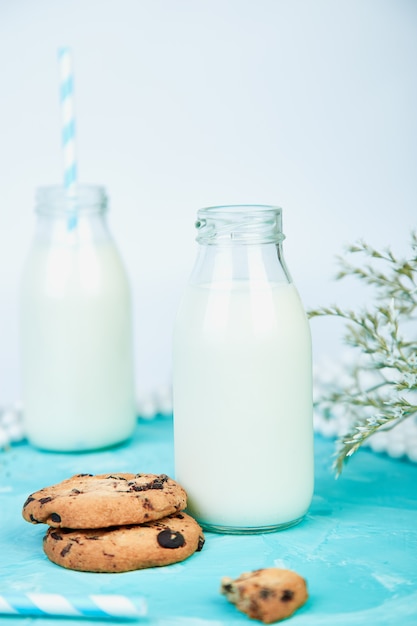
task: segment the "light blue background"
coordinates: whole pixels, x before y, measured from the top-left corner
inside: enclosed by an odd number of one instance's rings
[[[213,204],[251,202],[278,204],[284,208],[285,251],[288,265],[307,307],[335,302],[356,305],[364,295],[350,283],[335,284],[332,278],[335,271],[334,258],[346,243],[361,237],[378,246],[389,244],[401,254],[405,250],[411,228],[416,225],[417,158],[417,1],[408,0],[0,0],[0,404],[19,398],[17,288],[21,267],[33,231],[33,196],[37,185],[60,182],[62,175],[56,49],[69,44],[74,51],[79,167],[81,181],[106,184],[111,196],[111,226],[129,270],[134,298],[138,392],[146,391],[171,380],[171,333],[175,309],[194,260],[194,218],[197,208]],[[333,347],[331,325],[314,320],[313,333],[316,358]]]

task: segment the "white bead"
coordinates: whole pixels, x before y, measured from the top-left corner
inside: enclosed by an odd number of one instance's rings
[[[159,402],[159,412],[163,415],[170,415],[173,411],[173,406],[172,399],[168,398],[164,399],[164,400]]]
[[[156,404],[154,399],[150,396],[145,396],[138,400],[137,407],[139,417],[146,419],[151,419],[156,416],[157,410]]]
[[[1,420],[3,426],[8,427],[8,426],[16,423],[20,418],[19,414],[15,411],[10,409],[7,409],[3,412]]]
[[[337,432],[337,421],[332,419],[327,419],[329,420],[323,420],[320,427],[320,431],[323,436],[326,437],[332,438],[336,436]]]
[[[405,455],[406,448],[405,443],[402,441],[390,440],[392,441],[388,441],[387,450],[387,452],[391,457],[396,458],[400,458]]]
[[[417,433],[412,433],[408,434],[407,432],[407,436],[405,438],[405,442],[407,451],[411,451],[415,449],[417,450]]]
[[[14,423],[16,424],[12,424],[8,427],[7,431],[9,438],[11,442],[17,442],[21,441],[24,437],[24,431],[23,424],[19,422]]]
[[[417,423],[415,418],[414,417],[410,417],[410,418],[404,420],[404,421],[401,425],[406,433],[416,433],[417,435]]]
[[[409,449],[417,448],[417,433],[406,433],[404,437],[405,445],[406,443],[406,448]]]
[[[388,432],[387,445],[393,444],[400,443],[404,442],[404,434],[396,428],[393,429]]]
[[[0,429],[0,449],[5,447],[9,445],[10,442],[8,434],[1,426]]]
[[[376,434],[372,436],[368,439],[370,448],[375,452],[381,452],[385,451],[387,446],[387,442],[386,437],[382,436],[386,433],[376,433]]]
[[[343,435],[348,432],[348,431],[350,427],[350,419],[345,416],[341,416],[343,417],[339,418],[337,428],[337,432],[338,436]]]
[[[157,412],[163,415],[168,415],[172,413],[173,408],[172,395],[172,391],[170,386],[164,386],[157,390],[156,394]]]
[[[410,461],[417,463],[417,446],[410,448],[407,445],[406,454]]]
[[[321,433],[321,427],[324,420],[324,418],[319,414],[314,414],[313,417],[313,427],[315,432],[320,433]]]

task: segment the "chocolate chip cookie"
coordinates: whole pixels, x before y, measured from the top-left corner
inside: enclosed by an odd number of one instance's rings
[[[121,572],[166,565],[182,561],[197,551],[201,550],[204,544],[204,536],[201,528],[193,518],[184,513],[176,513],[161,519],[140,525],[131,525],[105,529],[75,530],[50,528],[44,539],[44,550],[49,559],[59,565],[69,569],[92,572]]]
[[[241,611],[250,617],[266,623],[270,623],[284,619],[290,616],[307,601],[308,597],[306,582],[300,575],[290,570],[274,568],[265,568],[241,574],[236,580],[226,577],[221,580],[221,593]]]
[[[30,495],[23,506],[23,516],[27,521],[35,524],[44,523],[56,528],[91,529],[125,525],[138,524],[158,519],[182,510],[186,507],[186,493],[180,485],[164,474],[146,474],[117,473],[96,475],[86,474],[78,474],[59,483],[42,489]]]

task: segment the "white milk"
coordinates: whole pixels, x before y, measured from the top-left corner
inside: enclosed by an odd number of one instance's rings
[[[22,279],[21,312],[22,377],[25,427],[29,440],[37,447],[59,451],[82,450],[104,447],[124,440],[130,436],[135,424],[135,415],[130,300],[127,280],[117,252],[112,242],[98,243],[82,243],[72,246],[35,244],[30,253]]]
[[[290,525],[304,516],[311,502],[313,487],[313,438],[312,415],[311,348],[310,331],[304,310],[295,287],[291,284],[269,283],[252,284],[242,283],[189,286],[178,315],[174,339],[174,409],[176,478],[188,491],[190,511],[207,527],[231,527],[244,529]]]

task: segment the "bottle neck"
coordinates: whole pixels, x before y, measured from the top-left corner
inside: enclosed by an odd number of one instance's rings
[[[84,216],[106,213],[108,205],[108,199],[105,190],[102,186],[92,185],[78,185],[73,191],[69,192],[62,186],[58,185],[46,186],[37,188],[36,197],[36,214],[44,216],[48,216],[52,218],[67,217],[74,214],[74,212]]]
[[[37,216],[36,241],[46,244],[75,245],[107,241],[111,239],[106,222],[107,204],[107,198],[104,188],[97,186],[87,186],[83,185],[77,187],[74,194],[68,195],[63,187],[59,186],[42,187],[37,190],[35,211]]]
[[[227,285],[233,282],[248,282],[254,285],[261,285],[267,283],[288,283],[292,282],[284,260],[281,244],[260,244],[256,245],[213,246],[199,245],[197,257],[189,282],[194,285],[206,285],[210,284]]]
[[[284,238],[281,226],[282,212],[280,208],[262,205],[234,205],[232,206],[212,207],[198,210],[197,227],[198,256],[190,280],[191,284],[226,284],[239,281],[249,282],[253,285],[269,282],[290,283],[291,279],[283,257],[282,243]]]

